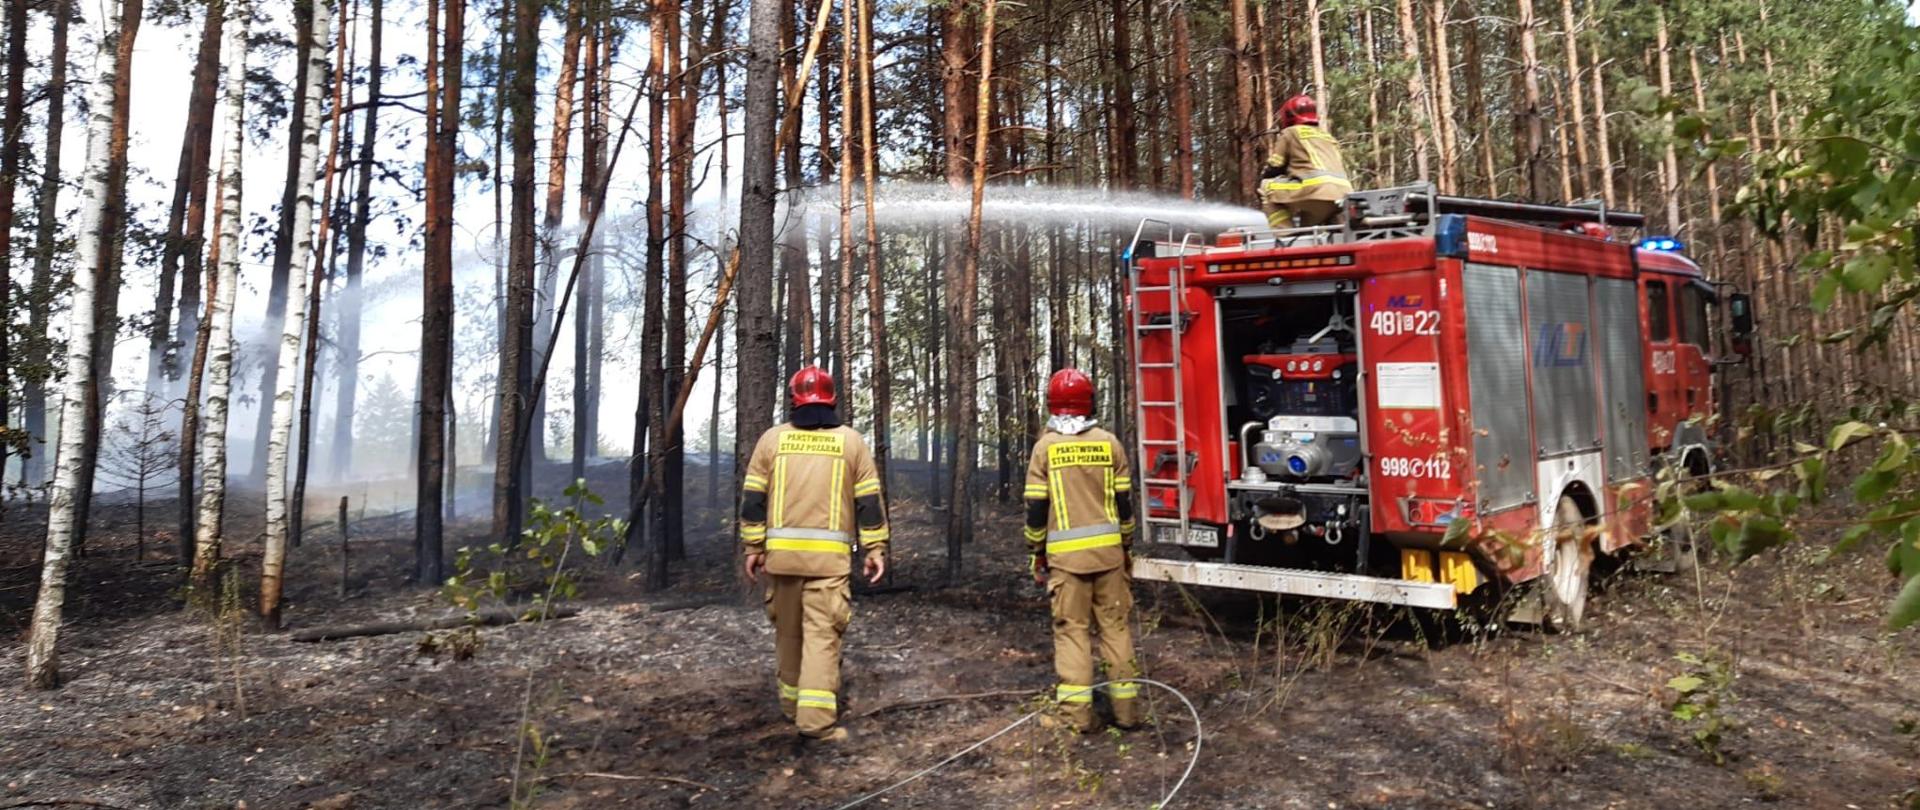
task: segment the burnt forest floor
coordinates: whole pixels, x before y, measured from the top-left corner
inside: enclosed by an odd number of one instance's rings
[[[43,515],[17,505],[0,520],[0,626],[10,641],[0,667],[0,806],[160,808],[507,808],[524,696],[532,710],[518,778],[539,808],[833,807],[941,759],[1022,716],[1053,683],[1045,595],[1026,578],[1014,510],[990,507],[957,585],[948,586],[939,514],[914,497],[895,503],[894,586],[859,596],[845,651],[847,742],[827,748],[803,744],[776,710],[770,630],[757,597],[735,576],[733,549],[701,492],[688,497],[689,552],[666,593],[643,593],[637,567],[596,559],[580,564],[580,615],[559,621],[480,629],[478,651],[463,661],[419,631],[307,644],[261,631],[243,611],[182,610],[168,533],[157,533],[135,563],[132,507],[102,503],[95,516],[96,540],[72,570],[59,691],[23,692],[22,643],[36,585]],[[1174,805],[1216,808],[1714,807],[1915,808],[1920,796],[1920,634],[1886,635],[1880,624],[1892,586],[1870,552],[1819,565],[1808,547],[1736,568],[1711,562],[1699,577],[1635,572],[1614,576],[1589,605],[1590,628],[1576,636],[1521,630],[1437,640],[1395,611],[1137,586],[1140,657],[1148,676],[1178,687],[1197,703],[1205,731],[1199,764]],[[884,800],[890,808],[1149,808],[1174,783],[1194,750],[1196,728],[1176,700],[1148,689],[1155,728],[1080,737],[1033,722]],[[339,530],[323,513],[291,560],[287,623],[292,629],[447,614],[445,599],[403,582],[411,566],[410,517],[355,517],[346,597],[341,597]],[[233,541],[227,549],[252,605],[259,544]],[[1675,719],[1671,678],[1699,677],[1698,718]],[[229,522],[233,539],[257,535],[261,519],[242,510]],[[449,534],[471,536],[482,526],[462,521]],[[161,502],[148,520],[163,523],[173,504]]]

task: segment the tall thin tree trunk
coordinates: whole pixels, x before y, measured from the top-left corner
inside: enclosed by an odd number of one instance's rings
[[[1246,0],[1229,0],[1231,35],[1231,55],[1234,73],[1233,95],[1234,103],[1232,133],[1237,163],[1237,186],[1233,198],[1247,204],[1254,201],[1259,180],[1257,167],[1258,139],[1254,131],[1255,124],[1254,97],[1256,88],[1253,64],[1252,24]]]
[[[1544,201],[1547,188],[1545,174],[1545,145],[1535,28],[1537,23],[1532,0],[1518,0],[1518,18],[1516,30],[1521,58],[1519,85],[1521,91],[1520,108],[1516,125],[1519,136],[1518,160],[1524,197],[1532,201]]]
[[[1567,83],[1571,107],[1570,125],[1573,131],[1575,176],[1574,188],[1578,195],[1590,195],[1589,173],[1591,169],[1590,149],[1587,135],[1584,91],[1580,76],[1581,66],[1579,55],[1579,30],[1573,10],[1573,0],[1561,0],[1564,34],[1564,48],[1567,64]]]
[[[284,323],[290,294],[290,279],[297,274],[293,273],[296,217],[302,194],[311,194],[310,186],[300,186],[299,175],[303,161],[301,151],[289,146],[275,237],[265,323],[272,326]],[[297,101],[307,97],[310,86],[317,80],[310,74],[312,38],[306,33],[316,23],[315,0],[292,0],[296,65],[292,109],[288,119],[288,145],[306,143],[308,131],[319,127],[319,122],[308,119],[305,105]],[[264,475],[271,452],[273,409],[269,404],[280,389],[280,365],[269,359],[263,363],[251,457],[250,474],[256,478]]]
[[[948,558],[947,579],[956,582],[961,574],[961,546],[971,540],[974,508],[972,489],[979,427],[977,423],[976,304],[982,234],[982,209],[987,169],[994,36],[997,0],[984,0],[972,170],[972,191],[966,250],[957,276],[950,285],[949,322],[953,351],[950,390],[955,400],[952,423],[956,444],[949,500],[953,506],[949,513],[946,528]]]
[[[1716,261],[1712,263],[1717,266],[1725,251],[1722,224],[1721,199],[1716,161],[1707,161],[1705,168],[1705,179],[1708,192],[1709,214],[1707,226],[1711,231],[1713,249],[1712,256]],[[1689,48],[1688,53],[1690,76],[1693,86],[1693,93],[1697,110],[1706,111],[1705,87],[1701,73],[1697,48]],[[1728,271],[1723,268],[1717,268],[1722,274]],[[1710,134],[1702,137],[1710,138]]]
[[[1428,96],[1412,0],[1398,0],[1398,12],[1403,54],[1403,58],[1410,68],[1406,82],[1409,101],[1409,113],[1412,117],[1408,127],[1412,135],[1416,179],[1423,182],[1434,179],[1430,169],[1429,140],[1428,130],[1433,121],[1431,100]]]
[[[669,555],[665,546],[664,496],[660,484],[666,440],[665,410],[667,406],[662,355],[666,237],[663,200],[664,125],[667,75],[666,60],[667,25],[663,16],[671,13],[669,0],[653,0],[651,5],[646,86],[648,110],[646,228],[646,250],[644,267],[640,399],[646,406],[645,456],[647,473],[645,494],[646,584],[650,591],[667,587]],[[635,430],[635,455],[640,456],[642,432]]]
[[[185,348],[193,331],[186,328],[186,321],[199,304],[199,281],[196,267],[179,277],[182,257],[199,250],[198,239],[189,240],[189,209],[197,204],[204,206],[219,69],[218,58],[222,17],[218,0],[207,3],[197,55],[192,75],[186,125],[180,150],[161,261],[159,288],[149,334],[149,360],[146,390],[166,397],[181,373],[179,351]],[[177,275],[181,285],[179,307],[182,323],[178,333],[172,332],[173,288]]]
[[[688,40],[683,29],[683,5],[680,0],[666,0],[667,44],[669,150],[667,158],[669,201],[666,242],[667,273],[663,352],[665,402],[676,403],[688,375],[686,326],[688,287],[688,201],[692,191],[693,124],[687,87],[698,87],[700,57],[695,46],[690,60],[683,60],[682,43]],[[667,495],[663,499],[664,546],[671,561],[685,558],[683,517],[685,440],[684,412],[669,412],[660,489]],[[697,29],[691,41],[698,43]]]
[[[749,455],[760,434],[772,425],[772,406],[778,371],[779,339],[774,330],[772,290],[774,237],[776,133],[781,49],[781,0],[750,0],[743,151],[743,182],[739,227],[738,310],[736,314],[735,456],[734,485],[736,492],[746,465],[738,462]]]
[[[509,205],[510,223],[508,254],[507,329],[502,345],[498,411],[501,436],[496,455],[493,509],[493,533],[500,543],[516,543],[523,525],[525,503],[532,483],[525,468],[530,459],[527,444],[535,439],[528,415],[531,407],[536,231],[535,208],[535,143],[539,0],[516,0],[513,9],[514,31],[507,96],[511,122],[508,134],[513,163]]]
[[[1608,206],[1614,205],[1616,198],[1609,125],[1606,108],[1603,62],[1596,57],[1591,69],[1597,154],[1598,162],[1597,168],[1602,198]]]
[[[1429,22],[1432,30],[1431,43],[1435,68],[1435,119],[1439,133],[1438,149],[1440,153],[1440,177],[1442,188],[1450,193],[1460,189],[1459,151],[1453,105],[1452,64],[1447,28],[1447,10],[1451,0],[1432,0],[1429,7]]]
[[[0,148],[0,245],[7,248],[0,251],[0,387],[0,424],[12,424],[11,391],[12,266],[14,252],[11,248],[15,214],[15,192],[19,175],[23,139],[21,135],[24,100],[24,77],[26,61],[26,37],[29,24],[25,0],[0,0],[5,3],[5,24],[7,72],[4,111],[0,116],[0,130],[6,137]],[[4,474],[9,448],[5,442],[0,442],[0,485],[4,485]]]
[[[1193,73],[1191,62],[1190,10],[1185,0],[1171,0],[1170,14],[1172,19],[1172,113],[1175,132],[1174,158],[1178,179],[1179,193],[1183,199],[1194,200],[1195,192],[1193,108]],[[1050,123],[1048,133],[1049,144],[1054,139]],[[1050,166],[1053,162],[1050,157],[1047,161]]]
[[[872,27],[874,15],[869,0],[856,0],[858,5],[861,133],[865,208],[865,260],[868,314],[872,360],[873,411],[872,429],[873,451],[878,477],[886,488],[892,448],[892,370],[886,318],[886,300],[883,285],[875,193],[875,135]]]
[[[314,252],[315,188],[319,173],[321,125],[331,50],[330,25],[333,13],[331,0],[311,0],[310,21],[301,35],[309,39],[302,51],[307,55],[307,81],[299,115],[307,121],[297,146],[299,152],[292,226],[293,243],[287,289],[288,303],[279,343],[277,383],[269,409],[272,413],[265,481],[267,496],[265,537],[260,599],[261,616],[267,629],[276,630],[280,627],[280,599],[289,531],[288,496],[289,451],[293,436],[297,386],[307,328],[307,263]]]
[[[228,465],[227,440],[233,356],[233,307],[243,255],[242,159],[245,133],[248,36],[252,13],[251,4],[245,0],[227,0],[226,43],[221,62],[226,70],[224,138],[219,184],[221,217],[217,216],[218,268],[207,319],[210,323],[207,353],[206,405],[200,432],[200,495],[196,526],[196,548],[190,581],[200,598],[211,598],[219,566],[224,532],[224,508]]]
[[[60,451],[56,458],[39,592],[30,626],[25,670],[28,689],[52,689],[59,685],[57,640],[61,627],[69,557],[80,529],[78,489],[83,456],[86,389],[92,382],[93,360],[86,336],[93,333],[95,282],[91,271],[112,239],[105,231],[111,154],[109,141],[113,127],[113,76],[126,66],[118,57],[123,24],[119,0],[104,0],[95,23],[100,27],[94,56],[95,78],[90,88],[87,147],[76,249],[78,271],[73,274],[71,327],[64,365]]]
[[[1113,162],[1114,166],[1113,187],[1118,190],[1130,190],[1138,186],[1138,160],[1136,154],[1136,143],[1139,137],[1136,125],[1130,26],[1128,16],[1128,0],[1111,0],[1113,35],[1112,47],[1114,91],[1113,102]]]
[[[1672,138],[1667,136],[1663,152],[1662,191],[1667,221],[1666,226],[1669,233],[1681,233],[1683,229],[1681,209],[1677,154]],[[1665,10],[1663,5],[1655,3],[1656,39],[1661,97],[1672,96],[1672,84],[1668,32]],[[1674,121],[1673,114],[1669,111],[1663,117],[1665,131],[1670,135]]]
[[[335,385],[334,430],[330,450],[331,476],[334,481],[346,480],[352,467],[354,437],[353,424],[356,407],[362,324],[362,287],[367,247],[366,229],[370,223],[374,159],[378,142],[380,107],[384,69],[382,58],[384,0],[370,0],[368,29],[367,100],[358,149],[352,219],[347,231],[347,261],[344,282],[335,299],[340,333],[337,337],[338,371]]]
[[[1330,94],[1326,85],[1325,66],[1326,56],[1320,15],[1322,11],[1319,0],[1305,0],[1304,12],[1308,26],[1312,81],[1314,86],[1313,94],[1316,100],[1322,127],[1331,131]]]
[[[452,386],[452,312],[453,308],[452,257],[455,169],[461,108],[465,0],[429,0],[426,214],[426,246],[421,343],[420,403],[416,476],[415,553],[414,583],[436,588],[442,580],[443,553],[445,456],[447,447],[445,408]],[[499,429],[506,431],[511,423],[502,418]],[[503,436],[498,446],[510,446]],[[517,532],[502,539],[508,543]],[[437,19],[444,9],[444,22]]]
[[[119,308],[128,213],[127,189],[129,174],[128,151],[130,140],[131,66],[144,6],[141,0],[123,0],[120,6],[121,17],[114,88],[106,207],[104,213],[106,241],[101,261],[90,270],[96,274],[96,291],[92,354],[94,366],[87,392],[87,399],[80,486],[76,490],[79,503],[75,556],[83,555],[100,444],[103,407],[102,390],[112,382],[111,362],[120,326]]]
[[[45,155],[39,194],[33,258],[33,273],[28,296],[28,335],[32,338],[25,355],[32,370],[25,378],[23,424],[30,441],[42,442],[41,447],[31,448],[22,465],[22,481],[28,486],[39,486],[45,479],[52,442],[47,442],[47,373],[43,370],[51,365],[47,346],[48,318],[53,291],[52,266],[56,250],[62,149],[44,149]],[[49,101],[45,129],[46,143],[60,143],[64,129],[68,60],[68,32],[71,20],[73,0],[54,0],[50,73],[46,86]]]

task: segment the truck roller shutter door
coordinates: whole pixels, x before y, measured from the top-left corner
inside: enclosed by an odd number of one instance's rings
[[[1474,450],[1474,474],[1478,479],[1482,514],[1501,511],[1526,504],[1533,494],[1535,468],[1529,431],[1524,337],[1521,318],[1519,272],[1516,268],[1468,263],[1461,272],[1466,300],[1468,355]]]

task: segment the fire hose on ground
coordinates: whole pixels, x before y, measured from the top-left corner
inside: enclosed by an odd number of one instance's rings
[[[999,730],[936,763],[891,784],[839,806],[835,810],[849,810],[923,778],[968,755],[1049,711],[1051,707],[1044,707],[1028,713]],[[1204,735],[1201,719],[1197,709],[1183,693],[1168,684],[1144,678],[1132,678],[1130,682],[1162,689],[1180,700],[1194,721],[1195,727],[1192,756],[1181,776],[1161,800],[1152,807],[1167,808],[1191,775],[1199,759]],[[1101,687],[1111,685],[1114,681],[1105,681],[1085,688],[1088,694]]]

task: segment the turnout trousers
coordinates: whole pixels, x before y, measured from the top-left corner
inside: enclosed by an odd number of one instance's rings
[[[1059,680],[1055,695],[1068,722],[1081,731],[1094,727],[1092,684],[1105,680],[1114,682],[1106,688],[1112,702],[1115,724],[1127,729],[1139,725],[1138,685],[1131,680],[1139,675],[1128,622],[1133,603],[1129,574],[1124,566],[1093,574],[1074,574],[1056,569],[1050,570],[1048,588],[1051,603],[1056,672]],[[1090,630],[1098,629],[1100,656],[1105,664],[1105,678],[1096,677]]]
[[[778,690],[782,712],[806,736],[819,737],[833,731],[838,713],[837,695],[841,687],[840,662],[842,638],[851,618],[850,586],[848,576],[814,577],[771,575],[765,599],[768,616],[775,629]]]
[[[1263,202],[1262,207],[1271,228],[1282,229],[1296,227],[1295,220],[1297,216],[1299,228],[1333,224],[1343,212],[1341,202],[1318,200],[1297,200],[1286,203]]]

